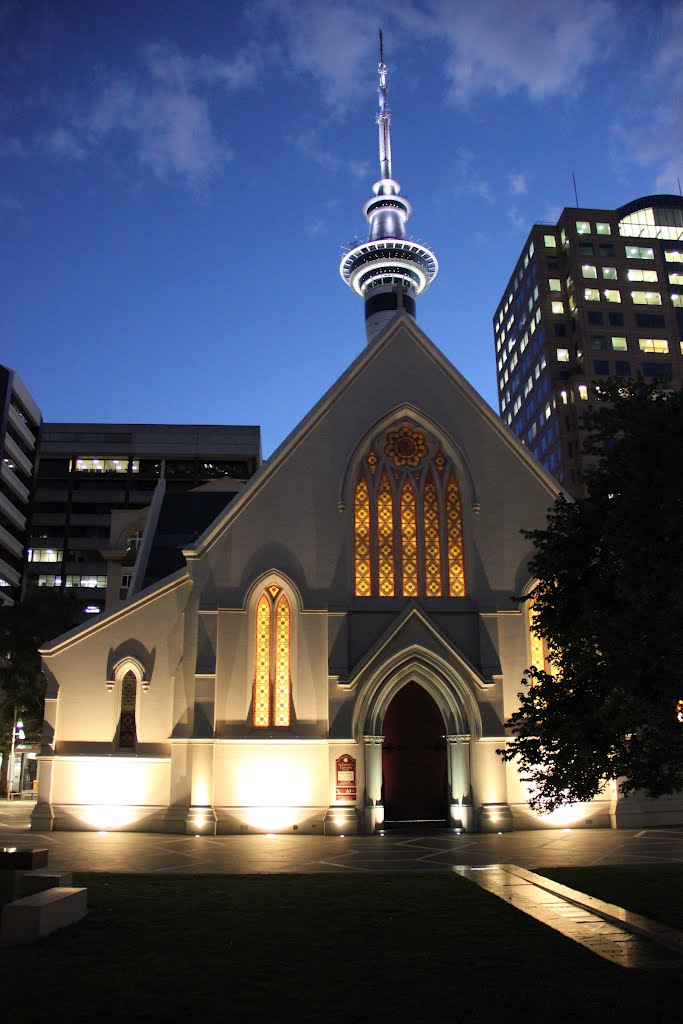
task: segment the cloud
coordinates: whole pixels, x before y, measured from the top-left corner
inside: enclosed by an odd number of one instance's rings
[[[654,54],[648,53],[647,71],[638,76],[637,102],[626,105],[620,117],[612,126],[610,134],[613,158],[618,168],[628,163],[651,168],[654,175],[653,188],[661,192],[678,193],[678,181],[683,179],[683,71],[683,3],[667,5],[662,11]]]
[[[519,195],[526,195],[528,192],[527,175],[521,172],[510,172],[507,176],[508,186],[510,194],[514,196]]]
[[[606,43],[617,17],[616,4],[611,0],[576,0],[566,7],[546,0],[527,0],[519,5],[506,0],[481,0],[475,5],[454,4],[449,0],[431,0],[423,7],[404,6],[404,17],[416,33],[443,40],[448,48],[445,70],[450,81],[452,98],[463,104],[478,94],[492,93],[502,96],[523,91],[533,100],[542,100],[576,86],[586,68],[595,61],[604,57],[608,49]]]
[[[319,139],[319,133],[313,129],[308,129],[286,137],[286,141],[295,148],[304,156],[323,169],[331,174],[346,173],[358,180],[368,178],[370,171],[370,166],[368,162],[362,161],[346,160],[338,153],[333,153],[323,147]]]
[[[508,215],[510,221],[517,230],[524,230],[528,222],[520,213],[516,206],[512,206],[509,211]]]
[[[220,171],[233,157],[232,149],[215,128],[211,114],[209,88],[231,91],[251,86],[255,82],[261,61],[253,50],[246,50],[227,60],[205,55],[190,58],[176,47],[155,43],[142,50],[140,64],[135,71],[113,74],[88,105],[71,113],[64,123],[39,140],[39,148],[55,158],[82,159],[118,136],[131,141],[137,163],[162,181],[175,176],[193,184],[201,183]]]
[[[367,6],[355,1],[339,0],[335,3],[322,3],[318,0],[261,0],[252,6],[250,13],[252,22],[261,31],[270,35],[273,29],[280,35],[283,58],[293,70],[309,74],[320,83],[324,102],[338,113],[343,113],[351,100],[367,93],[369,76],[373,73],[377,58],[377,42],[375,32],[369,27]]]
[[[455,167],[455,189],[458,194],[472,195],[492,204],[495,200],[489,182],[482,178],[474,164],[474,154],[465,147],[460,147],[457,153]]]
[[[22,159],[29,156],[29,152],[22,140],[17,137],[9,137],[5,139],[0,139],[0,157],[11,158],[17,158]]]
[[[376,0],[374,14],[377,21],[387,27],[392,62],[401,49],[414,49],[416,41],[435,47],[448,83],[450,98],[464,105],[480,94],[508,95],[522,91],[536,102],[578,87],[587,67],[606,58],[617,19],[617,0],[577,0],[566,6],[546,0],[525,0],[517,5],[508,0],[481,0],[475,5],[456,4],[451,0]],[[266,38],[279,37],[284,64],[297,73],[305,72],[320,83],[323,101],[337,113],[344,113],[351,102],[368,93],[377,59],[377,37],[368,18],[367,4],[356,0],[338,0],[334,3],[317,0],[259,0],[250,7],[251,25]]]
[[[322,219],[316,219],[306,224],[305,231],[309,237],[314,238],[327,233],[327,227],[325,223]]]

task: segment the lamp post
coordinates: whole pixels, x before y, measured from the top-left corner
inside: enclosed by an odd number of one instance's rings
[[[17,717],[17,709],[15,706],[14,710],[10,753],[7,772],[7,799],[11,801],[12,793],[12,785],[14,769],[14,761],[15,745],[16,739],[25,740],[25,734],[22,719]]]

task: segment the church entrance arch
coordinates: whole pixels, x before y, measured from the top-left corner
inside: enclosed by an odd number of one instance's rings
[[[420,684],[412,681],[404,685],[393,698],[386,711],[382,726],[383,741],[382,751],[383,805],[386,825],[392,822],[416,822],[446,824],[449,810],[447,748],[445,722],[436,702]]]

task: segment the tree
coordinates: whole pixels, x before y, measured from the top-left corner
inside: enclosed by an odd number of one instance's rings
[[[38,738],[42,721],[46,681],[41,669],[41,657],[37,650],[42,644],[68,630],[78,623],[81,617],[81,603],[71,597],[45,588],[32,592],[24,602],[0,607],[0,743],[6,757],[10,745],[14,710],[19,709],[27,739]]]
[[[683,475],[679,464],[683,422],[683,391],[671,391],[664,382],[647,383],[641,379],[626,383],[610,380],[596,388],[596,405],[587,417],[588,439],[586,445],[593,467],[586,471],[587,499],[574,503],[559,497],[551,508],[546,530],[523,531],[536,547],[528,568],[538,582],[533,593],[534,629],[547,645],[548,664],[527,669],[519,707],[507,724],[513,735],[502,759],[519,758],[523,778],[532,784],[531,807],[547,812],[562,804],[592,799],[611,780],[618,780],[623,795],[640,789],[655,797],[683,789]]]

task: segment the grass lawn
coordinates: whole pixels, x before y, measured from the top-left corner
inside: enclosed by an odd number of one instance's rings
[[[570,887],[639,913],[683,931],[683,864],[657,864],[543,869],[537,869],[539,873]]]
[[[5,1005],[35,1020],[108,1022],[197,1020],[206,1017],[232,1021],[451,1021],[600,1021],[619,1012],[625,1020],[669,1021],[680,1016],[680,977],[677,971],[626,971],[600,959],[452,873],[398,875],[141,876],[90,874],[76,880],[88,886],[90,912],[84,921],[33,946],[2,950],[0,962],[6,976]]]

